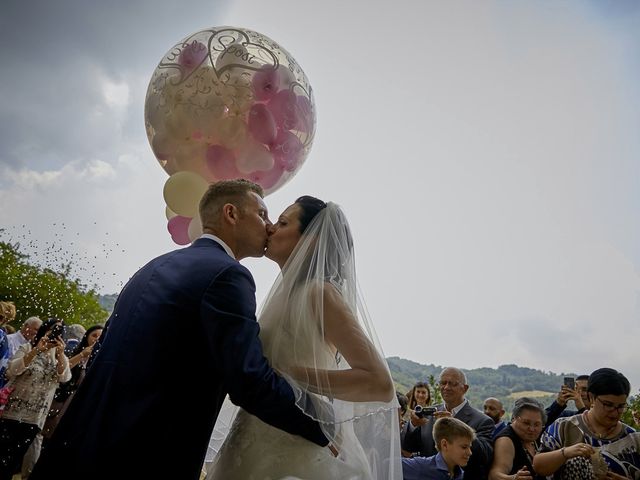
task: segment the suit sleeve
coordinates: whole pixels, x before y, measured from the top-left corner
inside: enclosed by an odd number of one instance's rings
[[[294,394],[289,384],[272,370],[263,354],[262,345],[258,337],[259,327],[255,317],[255,287],[252,277],[246,268],[238,264],[227,268],[217,276],[205,293],[201,307],[201,314],[212,355],[221,372],[223,384],[233,403],[240,406],[263,421],[292,434],[300,435],[321,446],[326,446],[328,441],[318,424],[300,410],[295,404]]]
[[[547,420],[546,418],[545,427],[547,427],[553,423],[556,419],[560,417],[565,408],[565,406],[560,405],[555,399],[550,406],[545,409]]]
[[[472,455],[478,463],[483,466],[487,473],[492,462],[493,456],[493,445],[492,436],[495,428],[495,424],[492,419],[482,414],[483,419],[478,424],[476,428],[476,438],[472,444]]]

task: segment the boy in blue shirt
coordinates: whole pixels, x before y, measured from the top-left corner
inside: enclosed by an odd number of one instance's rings
[[[461,467],[466,466],[471,455],[471,445],[475,437],[475,431],[463,422],[453,417],[441,417],[435,423],[433,429],[433,436],[438,453],[430,457],[424,457],[402,458],[403,480],[462,480],[464,472]]]

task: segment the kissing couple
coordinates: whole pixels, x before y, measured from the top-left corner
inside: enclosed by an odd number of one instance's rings
[[[190,246],[159,256],[140,269],[123,288],[92,357],[86,376],[33,471],[31,480],[49,479],[166,478],[198,480],[211,435],[225,397],[241,408],[207,475],[207,479],[401,479],[398,409],[393,382],[357,288],[352,233],[339,206],[304,195],[286,209],[274,225],[269,219],[261,187],[244,179],[212,183],[198,206],[204,234]],[[282,268],[256,319],[255,285],[251,274],[238,260],[265,255]]]

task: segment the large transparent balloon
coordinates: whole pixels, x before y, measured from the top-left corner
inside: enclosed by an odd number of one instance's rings
[[[260,183],[268,195],[282,186],[302,167],[312,145],[315,128],[315,109],[311,87],[305,74],[291,55],[270,38],[251,30],[226,26],[203,30],[186,37],[167,52],[152,75],[145,102],[145,121],[148,138],[156,158],[169,175],[185,171],[196,173],[210,183],[218,180],[242,177]]]

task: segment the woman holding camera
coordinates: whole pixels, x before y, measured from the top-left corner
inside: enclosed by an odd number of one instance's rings
[[[429,384],[425,382],[417,382],[407,394],[408,401],[408,407],[410,411],[414,411],[417,404],[421,406],[421,407],[425,407],[431,405],[431,394]]]
[[[10,480],[33,440],[42,428],[58,385],[71,379],[71,374],[68,360],[64,353],[65,344],[62,338],[63,324],[59,319],[51,318],[42,324],[32,342],[22,345],[11,359],[7,371],[9,384],[13,389],[0,419],[0,480]]]
[[[407,394],[408,401],[409,400],[407,413],[411,424],[414,428],[421,427],[427,424],[432,415],[435,408],[428,409],[431,402],[431,394],[429,384],[425,382],[417,382]],[[419,454],[419,452],[411,452],[416,449],[417,445],[411,445],[411,441],[407,443],[403,441],[404,445],[402,451],[403,457],[411,457]],[[409,426],[409,422],[405,422],[401,431],[401,440],[405,439]]]

